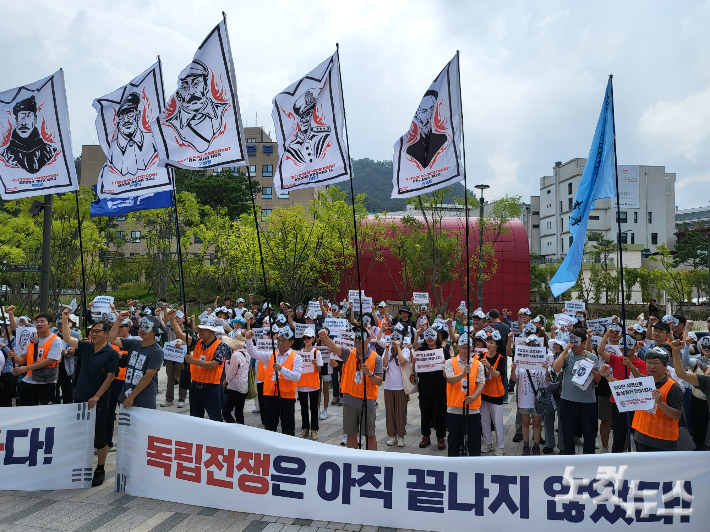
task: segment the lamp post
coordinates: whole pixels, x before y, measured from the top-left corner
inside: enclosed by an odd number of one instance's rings
[[[481,190],[480,195],[479,218],[478,222],[479,230],[479,245],[477,277],[478,291],[478,303],[477,307],[482,307],[483,293],[483,285],[481,281],[481,277],[483,268],[482,261],[482,248],[484,233],[484,226],[483,222],[484,212],[484,204],[483,191],[491,187],[485,184],[480,184],[475,186],[475,188]]]

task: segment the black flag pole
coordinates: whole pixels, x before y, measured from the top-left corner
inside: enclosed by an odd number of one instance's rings
[[[618,243],[620,280],[622,319],[622,337],[623,341],[624,357],[627,358],[627,347],[625,339],[627,334],[626,323],[625,295],[623,257],[623,251],[621,239],[620,195],[619,190],[618,167],[615,127],[613,88],[613,75],[609,75],[612,123],[612,127],[614,151],[615,174],[616,188],[617,218],[618,234],[617,239]],[[626,411],[627,437],[627,451],[631,452],[630,416]],[[624,365],[625,380],[629,378],[629,369]]]
[[[83,251],[82,224],[80,213],[80,207],[78,195],[78,190],[74,190],[75,194],[77,216],[79,245],[81,269],[82,285],[82,291],[81,295],[82,301],[82,315],[80,318],[80,326],[83,325],[84,329],[84,337],[87,338],[87,329],[86,316],[88,311],[86,297],[85,267]]]
[[[349,136],[347,126],[347,121],[345,109],[343,88],[339,56],[339,43],[336,43],[336,54],[338,58],[338,75],[341,92],[344,127],[346,142],[346,147],[350,176],[350,182],[353,220],[356,258],[356,273],[357,271],[360,317],[360,323],[362,323],[363,314],[360,266],[358,237],[353,180],[352,162],[349,152]],[[367,378],[363,375],[363,404],[359,435],[358,448],[362,449],[363,424],[365,432],[365,449],[369,449],[367,437]],[[365,365],[367,360],[365,349],[365,338],[361,326],[361,347],[363,359]],[[356,359],[358,367],[360,362],[356,353]],[[353,339],[357,342],[357,336]]]

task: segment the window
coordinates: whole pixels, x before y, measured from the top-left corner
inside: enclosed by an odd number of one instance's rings
[[[572,182],[568,183],[568,194],[571,195],[572,193],[572,183],[570,183]]]
[[[568,242],[570,247],[572,246],[573,242],[573,237],[571,236],[569,236],[569,240]]]
[[[539,211],[532,211],[532,215],[539,215]]]
[[[561,217],[560,220],[560,232],[564,232],[564,218]]]
[[[124,239],[125,237],[125,231],[116,231],[116,237],[120,239]]]
[[[635,234],[633,233],[632,232],[630,236],[631,238],[631,242],[629,243],[634,244],[635,244]]]
[[[560,201],[560,212],[564,211],[563,210],[563,203],[561,199]]]
[[[548,189],[547,192],[547,194],[550,194],[551,193],[551,189]]]
[[[633,215],[634,221],[633,219],[634,223],[638,223],[638,212],[634,212]]]
[[[628,242],[628,238],[627,233],[621,233],[620,238],[621,236],[620,240],[621,244],[627,244]]]
[[[194,238],[194,242],[195,244],[199,244],[203,242],[202,241],[201,238],[195,235]]]
[[[262,199],[272,199],[272,187],[262,187]]]
[[[560,240],[560,252],[564,252],[564,240],[562,237]]]
[[[262,165],[262,177],[273,177],[273,165]]]
[[[651,236],[651,244],[653,245],[657,245],[658,243],[658,233],[652,233]]]
[[[648,212],[647,215],[648,213],[648,224],[652,224],[652,212]]]
[[[619,213],[617,210],[617,214],[616,219],[617,223],[627,223],[627,212],[623,212]],[[619,218],[619,214],[620,216],[620,221]]]
[[[249,165],[245,168],[246,172],[246,175],[252,177],[256,177],[256,165]]]
[[[539,228],[539,224],[533,224],[532,227],[533,229],[537,229]]]
[[[600,218],[600,217],[595,215],[595,216],[590,215],[589,218],[589,220],[599,220]]]
[[[256,138],[247,138],[247,143],[256,143]]]
[[[131,242],[134,242],[139,243],[141,240],[141,232],[139,231],[131,231]]]
[[[570,210],[571,211],[573,207],[573,198],[569,197],[571,198],[568,198],[568,210]]]
[[[278,199],[289,199],[289,192],[287,191],[280,194],[278,195]]]
[[[123,216],[117,217],[116,220],[119,221],[124,221],[126,220],[126,216],[125,215]]]
[[[262,220],[270,215],[272,211],[271,209],[263,209],[261,210],[262,216]]]

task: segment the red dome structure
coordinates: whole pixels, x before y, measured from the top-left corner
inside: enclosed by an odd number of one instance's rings
[[[500,236],[496,245],[497,270],[492,279],[483,285],[483,309],[486,311],[493,308],[500,310],[506,308],[515,315],[520,308],[529,306],[530,298],[530,256],[527,235],[523,223],[516,218],[507,223],[509,230]],[[388,249],[383,249],[385,265],[379,261],[373,261],[372,251],[361,252],[360,259],[362,280],[362,288],[367,296],[371,296],[376,300],[401,301],[397,286],[401,286],[400,261],[392,255]],[[461,286],[462,281],[458,280],[444,284],[444,295],[453,290],[448,303],[449,311],[457,308],[461,301],[467,300]],[[469,222],[469,249],[472,258],[478,253],[478,240],[479,232],[476,218],[471,218]],[[348,281],[343,282],[339,295],[341,299],[347,298],[348,289],[357,289],[357,274],[354,266],[344,278],[354,280],[351,286],[346,286]],[[452,217],[443,219],[443,228],[453,230],[461,230],[462,219]],[[475,287],[471,286],[470,296],[472,309],[476,309],[477,297]],[[406,296],[411,300],[411,293]]]

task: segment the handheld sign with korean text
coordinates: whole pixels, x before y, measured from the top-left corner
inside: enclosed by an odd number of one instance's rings
[[[163,347],[164,359],[169,361],[173,361],[179,363],[183,363],[185,356],[187,352],[187,346],[184,344],[177,348],[175,342],[166,342]]]
[[[443,349],[439,348],[439,349],[420,351],[415,351],[415,356],[416,360],[415,365],[415,369],[416,373],[420,373],[438,371],[443,371],[445,359]]]
[[[546,360],[546,350],[544,347],[534,346],[520,345],[516,347],[515,354],[515,361],[517,366],[522,369],[533,370],[543,370],[543,364]]]
[[[619,412],[623,412],[652,409],[655,403],[652,393],[656,388],[653,377],[643,377],[636,379],[632,379],[610,382],[609,384]]]

